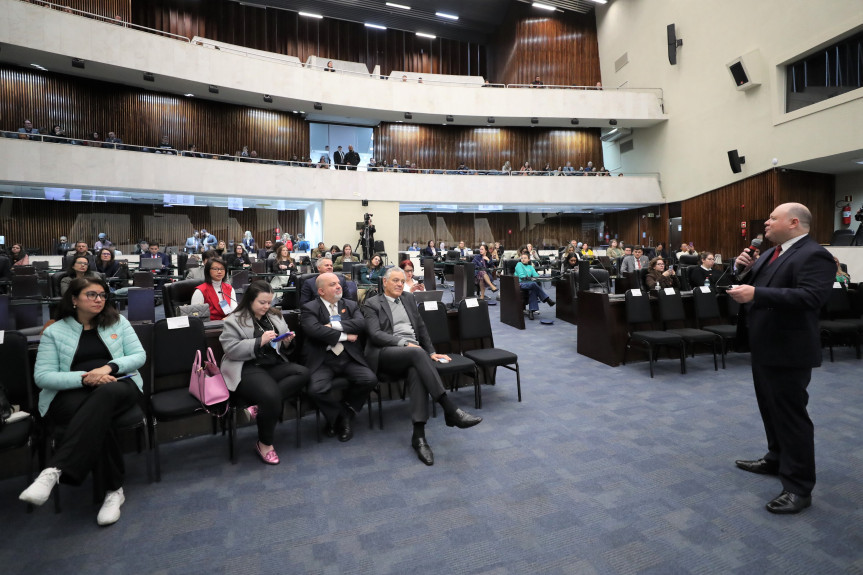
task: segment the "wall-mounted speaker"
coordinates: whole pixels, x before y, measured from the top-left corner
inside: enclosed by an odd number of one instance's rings
[[[677,61],[677,48],[683,45],[682,39],[678,39],[676,36],[675,24],[671,23],[667,27],[668,58],[670,65],[676,65]]]
[[[727,68],[738,91],[747,91],[760,85],[761,69],[761,60],[760,55],[757,50],[743,55],[733,60],[727,64]]]
[[[739,155],[737,150],[732,150],[727,152],[730,166],[733,173],[740,173],[742,170],[741,165],[745,163],[745,157]]]

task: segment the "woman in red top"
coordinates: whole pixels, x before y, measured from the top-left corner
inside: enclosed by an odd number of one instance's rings
[[[225,316],[237,307],[237,300],[232,288],[229,283],[224,282],[226,271],[226,265],[222,259],[215,257],[210,257],[204,267],[205,283],[198,285],[191,299],[191,304],[208,304],[210,309],[210,320],[223,320]]]

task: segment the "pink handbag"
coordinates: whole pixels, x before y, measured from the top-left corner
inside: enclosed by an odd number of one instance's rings
[[[214,357],[212,349],[207,348],[207,360],[202,364],[201,350],[197,350],[190,380],[189,393],[199,400],[204,410],[213,415],[224,416],[228,409],[229,391]],[[221,403],[225,403],[224,410],[221,414],[211,412],[210,409]]]

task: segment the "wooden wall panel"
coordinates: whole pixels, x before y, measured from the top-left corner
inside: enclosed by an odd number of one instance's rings
[[[291,155],[306,156],[309,148],[309,125],[296,115],[161,94],[102,82],[0,65],[0,113],[5,129],[16,130],[29,117],[37,128],[50,130],[52,124],[61,124],[69,137],[82,138],[97,130],[103,139],[112,129],[125,143],[142,146],[156,146],[164,133],[174,146],[182,149],[195,143],[201,153],[233,153],[246,145],[264,158],[289,159]]]
[[[477,247],[481,242],[491,243],[500,242],[508,249],[516,249],[529,242],[536,246],[558,247],[574,239],[593,243],[595,239],[589,231],[595,228],[598,217],[572,214],[512,213],[454,213],[431,212],[427,213],[400,213],[399,235],[401,242],[399,248],[404,249],[415,241],[423,248],[431,238],[435,240],[436,247],[441,240],[454,247],[462,240],[469,246]]]
[[[50,0],[50,4],[61,6],[109,18],[119,19],[128,23],[131,19],[131,11],[130,0]],[[33,4],[41,5],[42,3],[37,0],[26,0]]]
[[[599,129],[575,129],[487,128],[381,123],[374,131],[376,159],[385,159],[390,164],[395,157],[403,164],[409,160],[417,163],[420,168],[456,169],[461,162],[474,169],[500,169],[508,159],[516,170],[527,160],[536,169],[542,169],[547,161],[556,169],[569,161],[577,168],[592,160],[598,165],[602,155]]]
[[[414,33],[391,29],[383,31],[366,28],[363,24],[325,18],[321,20],[301,17],[295,12],[283,10],[265,10],[225,0],[208,0],[204,2],[189,2],[185,0],[126,0],[131,2],[132,22],[139,25],[188,37],[199,36],[261,50],[296,56],[304,63],[310,56],[365,63],[370,71],[380,64],[382,75],[388,75],[395,70],[402,71],[464,75],[486,75],[485,48],[475,44],[439,38],[434,40],[418,38]]]
[[[821,243],[829,243],[833,230],[835,177],[831,175],[794,171],[771,170],[681,202],[682,241],[691,242],[698,251],[706,250],[721,253],[726,261],[740,252],[757,233],[761,224],[778,204],[789,202],[801,202],[813,212],[812,236]],[[668,240],[668,210],[664,205],[663,217],[655,220],[640,217],[648,210],[643,209],[618,212],[605,217],[611,231],[628,243],[633,243],[645,224],[650,225],[647,238],[654,237],[652,243]],[[740,224],[744,220],[752,230],[744,239],[740,233]],[[674,249],[680,246],[669,246]]]
[[[494,83],[506,83],[529,84],[539,74],[544,84],[593,86],[601,79],[598,44],[594,14],[560,13],[540,14],[528,4],[514,2],[490,48],[489,79]]]
[[[84,240],[92,247],[99,233],[104,232],[125,252],[141,239],[156,240],[163,246],[182,245],[193,230],[206,228],[220,239],[240,241],[245,230],[251,231],[255,239],[262,244],[265,239],[272,238],[276,225],[284,232],[295,234],[304,232],[305,212],[301,210],[283,211],[256,209],[233,211],[222,208],[194,207],[166,207],[149,205],[14,199],[0,199],[0,218],[8,246],[14,243],[22,243],[26,249],[38,249],[44,254],[48,254],[58,237],[65,234],[71,241]]]

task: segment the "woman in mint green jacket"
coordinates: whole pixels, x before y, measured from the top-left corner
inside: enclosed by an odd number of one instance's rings
[[[57,321],[44,331],[38,350],[34,375],[36,385],[40,388],[39,407],[41,415],[54,424],[66,428],[62,441],[46,468],[31,486],[20,495],[20,499],[35,505],[44,503],[62,476],[64,483],[79,485],[91,470],[100,469],[108,492],[96,520],[101,526],[117,522],[124,499],[123,489],[124,469],[123,455],[112,425],[112,420],[130,409],[140,400],[143,382],[137,371],[146,361],[146,355],[132,326],[106,300],[109,294],[108,285],[100,278],[75,278],[64,295],[57,313]]]
[[[541,301],[546,303],[550,306],[554,306],[555,302],[549,297],[539,284],[531,279],[539,277],[531,262],[529,254],[525,251],[521,256],[521,261],[515,265],[514,273],[519,279],[521,288],[523,292],[527,292],[529,297],[529,319],[533,320],[536,312],[539,308],[538,303]]]

